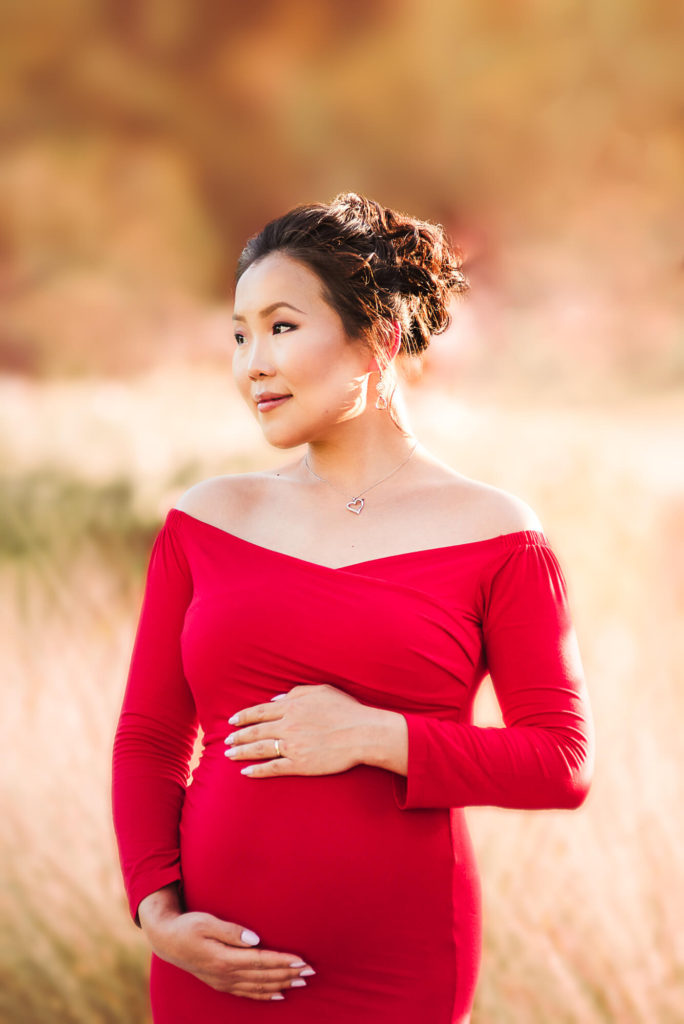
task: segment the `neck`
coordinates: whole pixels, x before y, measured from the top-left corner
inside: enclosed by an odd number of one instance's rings
[[[364,414],[339,424],[334,434],[309,442],[306,455],[309,467],[316,473],[341,489],[349,492],[350,497],[391,471],[409,455],[416,443],[403,402],[397,393],[393,404],[398,425],[391,419],[388,410],[368,410],[369,415]]]

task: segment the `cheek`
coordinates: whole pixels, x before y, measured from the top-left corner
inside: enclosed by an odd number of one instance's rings
[[[247,384],[247,377],[246,370],[240,349],[236,347],[233,353],[232,360],[232,374],[237,386],[241,389]]]
[[[311,394],[319,393],[321,401],[342,396],[357,388],[359,378],[363,377],[366,367],[359,358],[344,345],[339,343],[322,342],[309,348],[306,359],[297,360],[297,366],[292,368],[292,380],[296,379],[299,385]],[[282,370],[287,378],[289,368],[283,361]]]
[[[251,385],[244,361],[241,357],[240,349],[236,349],[232,361],[232,376],[240,396],[251,406],[253,405],[251,397]]]

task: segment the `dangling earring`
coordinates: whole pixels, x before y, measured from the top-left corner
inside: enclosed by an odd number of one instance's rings
[[[375,405],[376,409],[388,409],[388,404],[384,392],[385,382],[381,373],[379,379],[376,385],[377,397]]]

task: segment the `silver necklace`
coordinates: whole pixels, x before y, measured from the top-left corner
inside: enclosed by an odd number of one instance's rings
[[[414,453],[418,445],[417,441],[405,459],[388,474],[380,480],[366,488],[346,503],[346,508],[357,515],[361,513],[365,505],[365,501],[362,495],[366,493],[386,480],[395,473],[407,463]],[[339,493],[344,494],[328,480],[315,473],[308,463],[308,452],[306,453],[304,461],[306,467],[311,474],[318,479],[326,483]]]

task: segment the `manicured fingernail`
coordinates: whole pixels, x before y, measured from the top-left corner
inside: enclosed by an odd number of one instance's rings
[[[299,979],[294,979],[291,983],[291,987],[299,987],[306,986],[306,982],[304,979],[298,978]]]
[[[235,737],[238,734],[234,733],[232,733],[228,735],[224,741],[224,743],[228,744],[233,742]]]
[[[300,972],[300,976],[311,976],[315,974],[315,971],[309,966],[308,965],[305,969]]]
[[[283,1000],[284,996],[279,993],[277,993],[272,996],[272,1000]]]
[[[233,725],[237,724],[237,723],[239,719],[239,713],[235,713],[233,716],[228,719],[229,724],[233,724]]]
[[[258,935],[249,929],[244,929],[241,934],[242,941],[253,945],[257,944],[261,941]]]
[[[301,960],[296,961],[289,964],[290,968],[294,968],[305,967],[306,966],[305,962]]]
[[[254,765],[250,765],[240,770],[242,774],[246,774],[247,775],[251,774],[254,770],[256,766]]]
[[[288,694],[280,694],[271,698],[271,701],[273,701],[285,698]]]
[[[233,757],[237,755],[238,751],[238,747],[232,747],[224,750],[224,756],[229,757]]]

